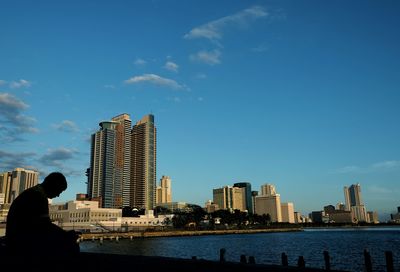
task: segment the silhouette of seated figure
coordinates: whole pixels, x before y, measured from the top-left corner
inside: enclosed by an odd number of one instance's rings
[[[49,215],[49,209],[48,200],[59,196],[67,187],[67,182],[65,176],[61,173],[57,172],[53,172],[46,177],[42,183],[27,189],[20,194],[12,203],[7,217],[6,234],[7,251],[12,255],[35,256],[41,256],[45,255],[53,257],[65,257],[74,256],[79,253],[79,245],[77,242],[78,234],[74,231],[66,231],[51,222]]]

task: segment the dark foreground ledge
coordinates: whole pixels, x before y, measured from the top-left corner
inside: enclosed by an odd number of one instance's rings
[[[44,256],[41,258],[26,258],[22,259],[16,256],[9,256],[5,259],[1,258],[6,267],[17,269],[16,268],[27,265],[33,271],[108,271],[138,271],[189,272],[260,272],[278,271],[276,272],[289,271],[298,271],[321,272],[327,270],[304,267],[304,268],[279,266],[278,265],[253,264],[230,262],[223,262],[206,260],[200,259],[196,260],[165,257],[129,255],[94,253],[81,252],[78,256],[69,259],[51,258]]]

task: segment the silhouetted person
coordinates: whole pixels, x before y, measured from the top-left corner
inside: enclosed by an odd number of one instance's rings
[[[7,246],[8,251],[13,255],[36,256],[66,257],[73,256],[79,253],[79,245],[77,242],[78,235],[73,231],[66,231],[51,222],[49,215],[49,211],[48,200],[59,196],[67,187],[67,181],[63,174],[58,172],[53,172],[46,177],[42,183],[25,190],[12,202],[7,218],[6,232]]]

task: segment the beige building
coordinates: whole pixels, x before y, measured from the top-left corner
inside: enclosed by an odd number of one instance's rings
[[[377,223],[379,223],[378,214],[376,211],[368,211],[367,214],[367,219],[369,223],[379,224]]]
[[[276,195],[276,190],[274,185],[270,184],[265,184],[261,186],[261,195],[270,196]]]
[[[281,203],[281,204],[282,222],[293,223],[295,223],[295,219],[294,206],[292,202],[287,202],[289,203]]]
[[[156,205],[160,204],[161,203],[167,203],[172,202],[171,182],[171,178],[168,176],[162,176],[161,180],[160,181],[160,186],[157,186],[156,193]]]
[[[270,215],[272,223],[273,222],[282,222],[281,202],[279,193],[274,195],[264,195],[256,196],[255,199],[255,213],[259,215],[268,214]]]
[[[219,210],[219,208],[218,204],[213,203],[211,200],[208,200],[205,204],[205,209],[207,213],[212,213],[218,210]]]
[[[11,204],[16,197],[25,190],[38,184],[39,172],[31,170],[27,170],[23,168],[16,168],[12,171],[0,173],[0,205],[5,204]]]
[[[235,210],[245,211],[246,207],[245,188],[234,187],[230,186],[223,186],[225,187],[214,189],[213,190],[213,203],[217,204],[220,209]]]

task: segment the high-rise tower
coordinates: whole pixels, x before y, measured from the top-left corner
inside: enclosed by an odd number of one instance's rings
[[[122,206],[130,206],[129,203],[131,187],[131,181],[130,183],[131,175],[130,176],[131,167],[131,120],[129,115],[124,113],[112,118],[112,121],[117,122],[116,129],[116,155],[115,159],[116,179],[121,183],[122,197]]]
[[[156,194],[156,128],[154,122],[154,116],[150,114],[145,116],[133,126],[131,138],[132,139],[131,168],[131,182],[130,194],[131,192],[130,206],[150,210],[154,208],[156,200],[155,198]]]
[[[122,203],[122,186],[121,181],[117,178],[118,176],[115,165],[116,158],[117,132],[116,128],[118,124],[117,122],[109,121],[104,121],[99,123],[100,127],[100,130],[91,136],[91,157],[90,170],[88,182],[88,194],[90,198],[99,201],[99,206],[103,208],[120,208]]]
[[[359,183],[355,184],[354,184],[349,187],[344,187],[344,191],[345,203],[346,210],[351,211],[354,218],[361,222],[363,222],[367,221],[367,217],[366,210],[365,206],[362,200],[361,193],[361,187]]]

